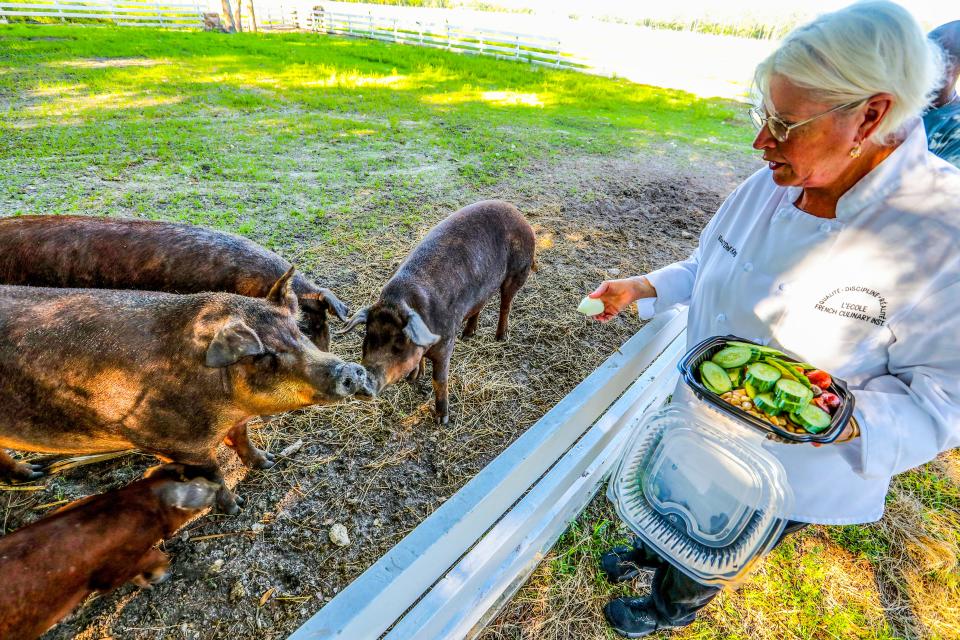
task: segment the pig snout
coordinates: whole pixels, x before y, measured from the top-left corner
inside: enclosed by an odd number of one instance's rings
[[[358,393],[367,396],[372,395],[364,366],[357,364],[340,361],[314,367],[311,377],[316,391],[316,401],[321,402],[334,402]]]

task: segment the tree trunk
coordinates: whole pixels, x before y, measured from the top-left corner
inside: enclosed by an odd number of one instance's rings
[[[241,12],[243,0],[235,0],[235,5],[234,23],[237,31],[242,33]]]
[[[256,17],[254,9],[254,4],[253,0],[249,0],[248,4],[248,8],[250,20],[251,31],[257,34],[258,30],[256,21]]]
[[[224,30],[231,33],[236,31],[233,13],[230,4],[230,0],[221,0],[222,13],[223,17],[223,24]]]

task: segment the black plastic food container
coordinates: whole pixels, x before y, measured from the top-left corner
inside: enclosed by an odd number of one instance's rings
[[[764,345],[732,335],[709,337],[694,347],[684,356],[678,366],[685,382],[693,391],[697,397],[739,421],[764,431],[771,432],[784,439],[797,442],[830,443],[837,439],[853,414],[855,400],[844,381],[832,376],[832,385],[826,390],[834,393],[840,398],[841,404],[838,410],[833,414],[830,426],[820,433],[797,434],[758,418],[726,402],[703,385],[699,378],[699,365],[726,346],[728,341],[735,341],[760,346]],[[781,350],[785,356],[797,362],[804,362],[792,354]]]

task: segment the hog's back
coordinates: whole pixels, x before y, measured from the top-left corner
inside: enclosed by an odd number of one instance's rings
[[[506,278],[528,272],[532,267],[534,259],[535,235],[530,225],[516,207],[504,201],[488,200],[469,205],[452,214],[436,225],[410,254],[384,289],[385,297],[389,298],[391,289],[402,290],[413,284],[432,292],[439,302],[452,308],[471,307],[478,302],[487,299],[497,291]]]
[[[258,297],[265,295],[272,284],[290,268],[290,263],[278,255],[245,238],[227,233],[179,223],[81,216],[20,216],[0,219],[0,284],[64,287],[149,290],[176,293],[196,293],[208,291],[223,291]]]

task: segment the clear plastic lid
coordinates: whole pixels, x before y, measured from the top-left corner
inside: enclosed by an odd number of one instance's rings
[[[618,514],[640,538],[667,560],[696,580],[706,584],[731,584],[746,575],[755,561],[767,552],[780,536],[786,523],[785,514],[792,505],[792,496],[784,470],[778,460],[760,446],[758,434],[722,415],[706,416],[683,404],[672,404],[641,416],[610,486]]]

